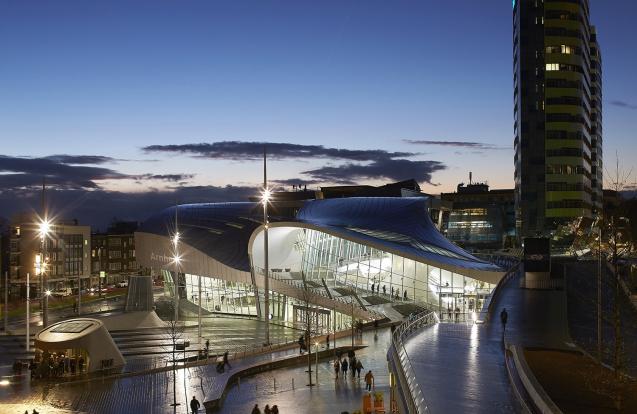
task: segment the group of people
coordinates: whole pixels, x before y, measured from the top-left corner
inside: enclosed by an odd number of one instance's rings
[[[77,357],[71,357],[62,353],[61,354],[45,352],[41,354],[37,353],[35,359],[29,363],[30,374],[32,378],[57,378],[66,374],[75,375],[84,371],[85,359],[81,356]],[[22,368],[22,362],[16,361],[13,366],[14,373],[21,376]]]
[[[264,406],[263,414],[278,414],[279,412],[278,406],[276,404],[271,407],[267,403],[265,407]],[[251,413],[252,414],[262,414],[262,412],[257,403],[255,405]]]
[[[390,291],[390,298],[392,297],[397,300],[400,299],[400,291],[397,287],[395,290],[393,286],[391,286]],[[371,286],[371,292],[374,293],[380,294],[381,285],[380,284],[372,283]],[[403,292],[403,298],[404,300],[408,300],[408,296],[406,288]],[[387,295],[387,292],[386,285],[382,285],[382,287],[383,295]]]

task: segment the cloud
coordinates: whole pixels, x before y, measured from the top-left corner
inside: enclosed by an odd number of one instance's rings
[[[144,179],[147,180],[158,180],[174,182],[178,182],[191,179],[196,175],[193,174],[144,174],[136,177],[140,180]]]
[[[413,178],[419,182],[424,182],[432,184],[432,175],[434,172],[446,169],[445,165],[438,161],[415,161],[403,159],[380,159],[364,165],[358,164],[348,163],[338,166],[325,166],[317,169],[301,172],[317,180],[346,184],[351,184],[361,180],[373,180],[386,179],[399,181]]]
[[[181,153],[205,158],[231,160],[258,160],[263,158],[263,152],[266,147],[268,159],[299,159],[322,158],[356,161],[368,161],[383,158],[393,158],[414,156],[419,154],[410,152],[391,152],[377,149],[367,150],[355,150],[331,148],[320,145],[308,145],[288,143],[254,142],[228,141],[218,141],[220,142],[173,145],[154,145],[143,147],[142,150],[146,152]]]
[[[95,189],[100,188],[98,182],[102,180],[158,180],[174,182],[191,179],[193,174],[147,174],[135,175],[125,174],[106,167],[91,166],[91,164],[101,164],[114,161],[114,159],[109,157],[85,155],[54,155],[40,158],[16,157],[0,155],[0,191],[16,189],[40,187],[44,180],[47,185],[54,185],[62,189]]]
[[[614,101],[610,101],[610,104],[614,106],[630,109],[637,109],[637,105],[628,103],[628,102],[623,101],[619,100],[612,100]]]
[[[107,163],[121,161],[111,157],[95,155],[78,155],[58,154],[45,157],[43,158],[45,159],[64,164],[77,165],[91,164],[95,165]]]
[[[403,142],[414,145],[431,145],[440,146],[461,148],[483,150],[498,150],[511,149],[508,147],[499,147],[491,144],[487,144],[478,142],[464,141],[454,141],[432,140],[416,140],[404,139]]]
[[[80,189],[61,189],[56,187],[47,191],[47,197],[48,210],[59,219],[78,219],[81,224],[88,224],[94,226],[94,230],[103,229],[116,217],[121,220],[142,221],[163,209],[176,204],[230,201],[247,201],[248,197],[259,194],[260,188],[245,186],[192,186],[177,188],[171,191],[124,192],[110,191],[99,189],[88,191]],[[0,192],[0,210],[6,218],[11,218],[14,214],[40,207],[40,192],[34,189],[14,189]]]

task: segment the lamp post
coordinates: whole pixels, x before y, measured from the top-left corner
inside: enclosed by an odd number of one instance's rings
[[[264,147],[264,177],[262,197],[263,207],[264,242],[264,283],[265,329],[265,344],[269,346],[270,342],[269,322],[270,318],[269,293],[269,260],[268,237],[268,203],[271,196],[271,192],[267,185],[267,173],[266,152]]]
[[[181,260],[179,253],[178,246],[179,238],[179,234],[177,231],[173,239],[174,252],[173,257],[173,262],[175,270],[174,287],[174,318],[175,322],[178,321],[179,317],[178,311],[179,305],[179,267]]]
[[[27,354],[30,350],[30,284],[30,275],[27,271],[26,278],[26,320],[25,318],[26,324],[26,338],[25,347]]]
[[[50,292],[48,288],[48,283],[45,279],[46,267],[46,240],[51,230],[51,224],[46,217],[39,223],[40,249],[40,253],[36,257],[36,275],[39,274],[40,278],[40,290],[42,293],[42,316],[43,328],[48,326],[48,297],[50,296]]]
[[[315,368],[315,382],[318,386],[319,383],[318,378],[318,363],[319,345],[319,341],[315,342],[316,351]]]

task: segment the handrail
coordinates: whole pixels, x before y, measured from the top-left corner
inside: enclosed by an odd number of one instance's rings
[[[439,319],[437,313],[426,310],[419,313],[410,315],[405,321],[396,328],[392,335],[392,346],[389,348],[397,370],[397,378],[402,384],[402,389],[406,388],[409,393],[407,401],[408,408],[408,412],[420,414],[429,412],[429,408],[421,389],[415,380],[415,373],[404,344],[405,340],[419,330],[425,327],[439,323]]]

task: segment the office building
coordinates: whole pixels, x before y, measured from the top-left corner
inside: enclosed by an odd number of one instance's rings
[[[452,207],[446,227],[442,230],[448,239],[465,248],[478,250],[489,249],[499,249],[512,246],[515,238],[515,222],[514,189],[502,189],[490,190],[487,183],[474,183],[470,182],[467,186],[463,183],[458,185],[456,193],[441,193],[441,199],[451,203]]]
[[[513,2],[514,102],[515,195],[516,221],[519,236],[535,235],[553,229],[558,224],[579,217],[591,217],[602,209],[602,104],[602,74],[601,55],[594,28],[590,24],[589,0],[556,1],[552,0],[518,0]]]
[[[29,275],[30,295],[39,296],[44,288],[54,291],[69,288],[88,287],[90,283],[90,254],[91,236],[90,227],[80,225],[75,221],[56,221],[50,224],[43,244],[40,235],[40,218],[35,214],[19,214],[12,219],[10,226],[9,255],[9,282],[11,294],[25,297],[26,291],[27,272]]]
[[[96,278],[101,276],[103,284],[117,283],[126,279],[131,275],[139,273],[136,259],[134,233],[137,228],[137,222],[115,222],[109,226],[105,233],[96,233],[91,236],[91,265],[94,284],[98,283]]]

